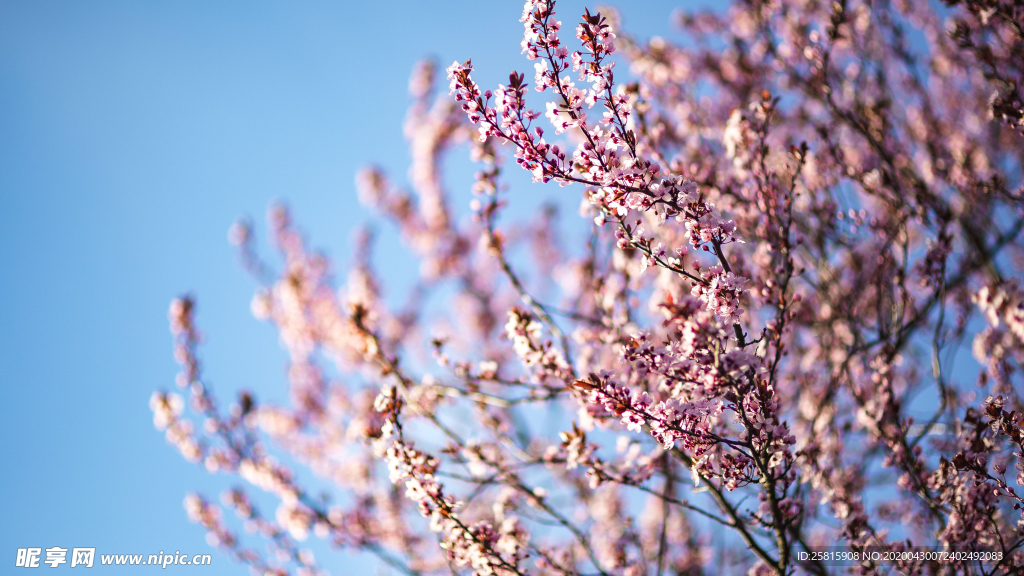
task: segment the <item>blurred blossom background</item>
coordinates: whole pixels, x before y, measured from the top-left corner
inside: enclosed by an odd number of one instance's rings
[[[148,400],[155,388],[173,389],[176,371],[166,313],[171,298],[188,291],[197,297],[206,379],[223,400],[244,388],[267,400],[283,399],[285,357],[273,328],[252,318],[249,304],[256,283],[243,271],[227,239],[228,228],[241,214],[250,216],[267,255],[265,209],[275,198],[286,203],[310,242],[333,258],[336,273],[348,269],[354,230],[367,222],[378,232],[375,253],[388,297],[399,298],[415,271],[394,232],[358,203],[353,178],[360,167],[374,162],[403,182],[410,161],[401,127],[408,103],[408,78],[417,61],[432,56],[441,67],[472,57],[480,85],[495,86],[513,69],[534,73],[520,53],[522,2],[363,2],[359,3],[171,2],[0,2],[0,301],[0,448],[4,465],[0,480],[0,573],[10,570],[18,547],[97,547],[96,573],[126,573],[126,567],[99,567],[99,554],[214,553],[213,574],[247,574],[249,570],[217,554],[182,509],[185,492],[196,490],[214,499],[233,482],[188,463],[154,430]],[[657,1],[620,6],[624,27],[639,37],[672,36],[674,4]],[[578,191],[530,185],[528,174],[509,169],[514,201],[531,207],[561,191],[570,217],[579,202]],[[467,214],[474,168],[463,148],[450,154],[445,173],[459,212]],[[372,574],[372,558],[348,559],[312,538],[306,542],[333,574]],[[558,4],[559,19],[572,23],[583,10],[581,1]]]

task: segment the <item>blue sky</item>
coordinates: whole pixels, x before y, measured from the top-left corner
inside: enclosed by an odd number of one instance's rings
[[[434,55],[443,65],[472,56],[482,85],[492,88],[513,69],[532,72],[519,53],[521,2],[282,3],[250,2],[6,2],[0,3],[0,331],[0,455],[4,463],[0,481],[0,572],[9,573],[18,547],[96,547],[98,553],[211,552],[199,527],[188,522],[181,504],[186,491],[198,490],[216,497],[233,479],[209,474],[182,459],[153,428],[147,401],[154,388],[172,388],[175,372],[165,312],[172,297],[189,290],[199,297],[199,320],[208,339],[202,351],[207,377],[221,398],[244,386],[272,399],[283,390],[284,358],[272,329],[250,317],[249,304],[254,284],[239,267],[225,235],[237,216],[249,214],[263,233],[265,207],[274,198],[286,201],[309,238],[345,268],[352,230],[374,217],[356,201],[354,175],[360,166],[373,161],[403,180],[409,162],[401,132],[409,73],[417,59]],[[623,10],[626,26],[643,36],[670,34],[671,3],[647,2]],[[472,168],[459,151],[450,171],[453,184],[468,183]],[[582,3],[561,3],[559,13],[569,35]],[[332,574],[363,574],[365,566],[324,559]],[[248,574],[246,569],[214,555],[215,574]],[[378,250],[395,255],[402,250],[384,226]],[[453,186],[455,202],[464,207],[470,197],[467,186]],[[400,285],[406,277],[396,268],[384,271],[384,281]],[[539,198],[558,190],[524,187],[524,193]],[[128,571],[96,567],[96,574]]]

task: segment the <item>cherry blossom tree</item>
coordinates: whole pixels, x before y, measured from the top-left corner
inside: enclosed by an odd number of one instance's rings
[[[567,32],[552,0],[527,0],[522,15],[522,52],[534,68],[488,90],[476,85],[470,60],[447,67],[448,92],[435,96],[432,64],[414,70],[406,131],[413,160],[407,189],[371,166],[356,178],[361,201],[395,223],[421,267],[407,305],[389,306],[382,296],[368,234],[355,245],[355,265],[336,283],[327,258],[309,249],[285,207],[273,207],[268,224],[283,263],[278,271],[254,249],[253,228],[242,222],[231,230],[243,261],[260,284],[251,305],[254,316],[275,326],[288,355],[288,405],[265,404],[246,391],[231,401],[215,398],[203,381],[194,298],[175,299],[169,311],[182,394],[160,391],[151,398],[155,425],[186,458],[241,484],[218,499],[188,495],[186,511],[224,552],[263,574],[328,574],[301,542],[311,535],[339,549],[376,555],[393,573],[503,575],[890,574],[1014,574],[1024,568],[1024,377],[1024,240],[1024,97],[1024,7],[1019,0],[773,0],[745,0],[721,11],[679,14],[683,43],[635,39],[611,9],[587,10]],[[507,212],[525,193],[580,197],[579,220],[544,209],[525,221]],[[466,149],[479,168],[472,190],[448,192],[439,170],[446,153]],[[300,481],[296,465],[336,487],[334,496],[322,499]],[[534,187],[512,189],[504,178],[509,158],[532,175]],[[277,510],[259,511],[253,493],[272,496]],[[822,550],[845,551],[859,560],[841,564]],[[443,312],[425,305],[429,294],[442,294]],[[565,241],[574,225],[582,242]],[[469,204],[472,218],[452,208]]]

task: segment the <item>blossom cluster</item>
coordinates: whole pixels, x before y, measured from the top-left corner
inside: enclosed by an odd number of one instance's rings
[[[463,505],[446,493],[437,476],[440,461],[404,442],[399,418],[402,403],[394,388],[386,388],[375,401],[375,408],[386,417],[384,441],[392,440],[385,450],[391,483],[403,483],[406,489],[405,496],[417,504],[421,515],[429,519],[431,529],[444,535],[440,546],[447,551],[448,557],[456,566],[470,566],[475,576],[519,574],[517,566],[522,557],[523,548],[529,536],[514,517],[505,518],[496,530],[489,522],[481,521],[468,525],[463,522],[456,510]]]
[[[1021,11],[1011,2],[959,1],[940,8],[927,0],[742,3],[674,16],[685,41],[631,35],[613,9],[588,9],[571,25],[560,20],[554,0],[524,2],[521,51],[533,73],[516,70],[492,90],[477,85],[469,59],[447,67],[448,93],[434,94],[436,65],[424,62],[413,71],[404,129],[411,161],[408,183],[373,166],[358,173],[355,186],[362,204],[393,225],[419,269],[408,290],[382,291],[393,249],[366,229],[353,236],[351,266],[338,272],[324,254],[309,247],[284,206],[272,206],[268,217],[277,259],[263,260],[248,219],[231,228],[243,265],[258,282],[251,312],[276,330],[287,355],[287,400],[273,403],[242,389],[228,402],[216,395],[203,373],[194,297],[174,299],[169,313],[180,392],[158,391],[150,398],[154,426],[189,460],[242,482],[222,499],[251,537],[232,529],[217,504],[196,494],[185,505],[212,543],[259,574],[321,574],[328,565],[298,544],[313,536],[344,552],[366,553],[403,575],[653,576],[667,574],[1016,574],[1024,564],[1024,381],[1024,203]],[[924,547],[1002,553],[1000,562],[935,564],[910,558],[848,567],[826,565],[807,553],[822,545],[893,553]],[[461,145],[481,166],[470,190],[448,189],[441,169]],[[505,173],[508,158],[532,176],[534,186],[512,186]],[[531,213],[526,198],[553,180],[560,189]],[[273,514],[260,515],[253,493],[278,503]]]

